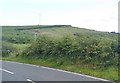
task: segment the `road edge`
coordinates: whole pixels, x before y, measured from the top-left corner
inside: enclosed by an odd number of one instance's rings
[[[7,62],[19,64],[22,64],[30,66],[39,67],[52,70],[57,71],[59,71],[72,74],[86,77],[99,80],[109,82],[110,82],[112,81],[101,78],[88,75],[77,73],[73,72],[60,69],[48,67],[35,65],[31,64],[18,62],[10,61],[3,60],[1,61]]]

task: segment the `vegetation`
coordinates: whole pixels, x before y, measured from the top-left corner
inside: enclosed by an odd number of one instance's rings
[[[55,26],[10,26],[3,26],[3,51],[3,59],[6,60],[10,60],[28,63],[39,65],[47,66],[51,67],[58,68],[75,72],[87,74],[107,79],[114,81],[118,81],[118,64],[119,66],[118,59],[119,51],[118,34],[115,33],[101,32],[81,28],[73,27],[69,25],[65,26],[65,25],[60,26]]]

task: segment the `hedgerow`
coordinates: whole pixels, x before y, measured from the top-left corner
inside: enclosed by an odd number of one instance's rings
[[[42,36],[38,37],[36,41],[31,44],[31,46],[22,53],[22,56],[27,57],[32,57],[47,58],[51,57],[56,59],[60,59],[61,58],[66,59],[66,58],[70,60],[71,62],[71,64],[79,65],[84,64],[89,64],[90,67],[100,67],[102,68],[110,66],[117,66],[118,64],[118,60],[117,62],[118,55],[116,47],[117,41],[112,40],[108,38],[99,38],[99,39],[93,36],[92,37],[88,35],[84,36],[80,34],[81,35],[73,36],[66,36],[58,40],[53,39],[47,36]],[[64,60],[61,61],[64,63]]]

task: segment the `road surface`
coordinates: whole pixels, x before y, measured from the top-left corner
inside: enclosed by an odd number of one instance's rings
[[[1,62],[2,62],[2,68],[1,66],[0,71],[2,71],[2,81],[28,81],[34,83],[36,81],[108,81],[103,79],[102,79],[86,75],[80,74],[75,73],[61,70],[57,69],[50,68],[41,66],[38,66],[27,64],[15,62],[7,61],[0,61]]]

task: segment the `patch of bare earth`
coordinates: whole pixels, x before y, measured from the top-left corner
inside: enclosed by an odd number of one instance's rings
[[[48,32],[37,29],[31,29],[30,31],[35,33],[42,34],[48,34]]]

